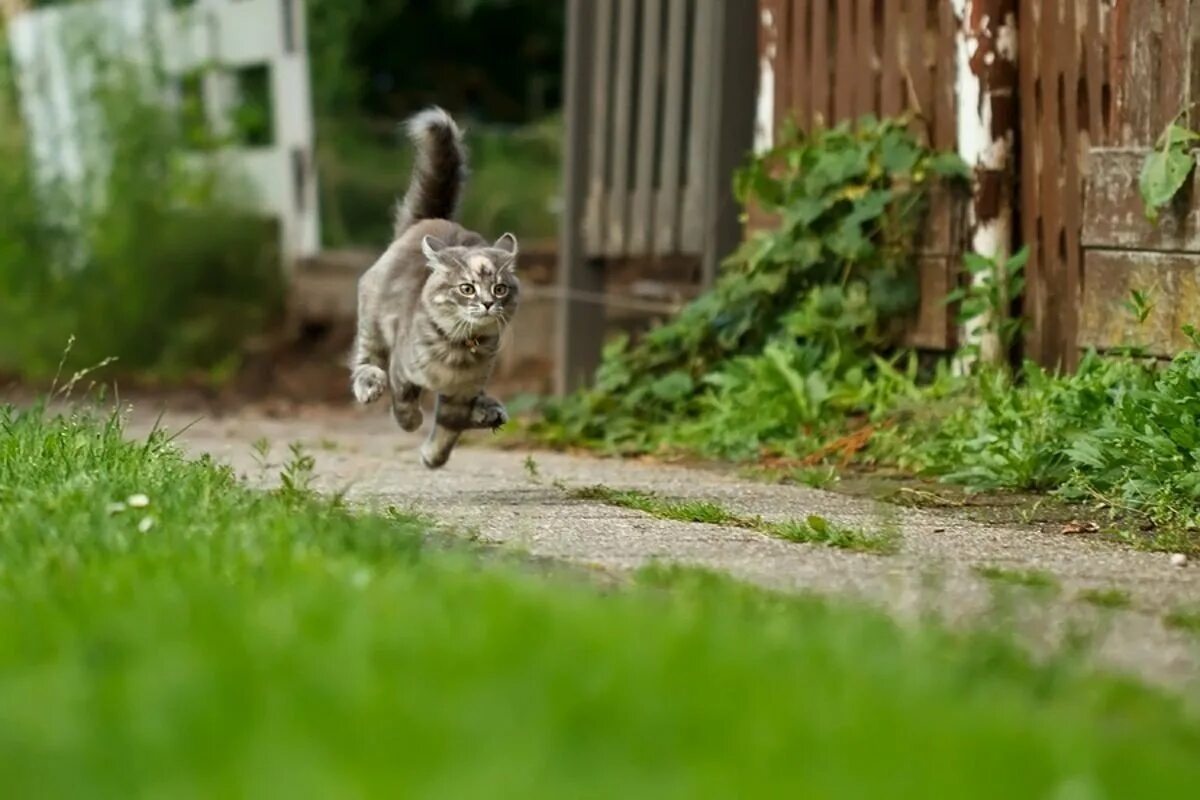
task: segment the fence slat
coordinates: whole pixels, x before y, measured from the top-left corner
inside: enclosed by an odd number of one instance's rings
[[[812,109],[812,125],[828,124],[832,121],[830,97],[830,63],[829,50],[830,34],[828,14],[830,0],[813,0],[810,32],[811,62],[809,66],[810,90]]]
[[[1161,67],[1161,85],[1156,116],[1154,115],[1152,133],[1157,136],[1177,115],[1184,111],[1190,95],[1189,86],[1191,70],[1189,52],[1191,37],[1191,0],[1164,0],[1161,7],[1163,18],[1160,61]]]
[[[1149,22],[1157,0],[1126,0],[1113,8],[1112,14],[1117,16],[1116,36],[1118,45],[1117,58],[1120,65],[1118,85],[1118,113],[1122,123],[1122,142],[1128,145],[1151,145],[1155,137],[1153,106],[1154,87],[1156,83],[1152,60],[1154,32]]]
[[[1037,96],[1038,72],[1039,63],[1036,54],[1038,42],[1037,5],[1041,0],[1020,0],[1019,11],[1021,22],[1018,31],[1018,82],[1022,105],[1020,120],[1020,133],[1022,141],[1021,174],[1021,215],[1022,239],[1030,251],[1026,266],[1027,284],[1024,302],[1024,314],[1030,324],[1027,346],[1029,357],[1040,361],[1045,348],[1039,333],[1044,329],[1046,313],[1044,301],[1047,291],[1047,282],[1043,272],[1042,242],[1039,236],[1040,167],[1041,147],[1038,135],[1038,121],[1040,106]]]
[[[938,2],[938,32],[935,65],[935,90],[936,94],[933,104],[933,145],[939,149],[947,150],[955,147],[957,141],[956,88],[955,15],[949,2]]]
[[[840,120],[852,118],[855,114],[854,102],[855,96],[855,80],[856,66],[854,60],[854,36],[853,27],[854,7],[853,0],[838,0],[836,16],[836,46],[837,50],[835,84],[834,112],[835,118]]]
[[[592,50],[595,60],[595,68],[591,70],[590,97],[592,106],[589,157],[588,197],[585,215],[585,250],[590,255],[601,255],[605,250],[608,163],[610,151],[610,77],[612,73],[612,26],[616,0],[594,0],[593,21],[595,28]],[[580,36],[588,35],[585,30]]]
[[[932,99],[930,62],[926,55],[925,47],[928,22],[926,0],[909,0],[908,7],[907,73],[911,86],[914,101],[920,114],[928,121],[932,118]]]
[[[1085,156],[1081,149],[1080,126],[1080,67],[1085,51],[1079,36],[1080,29],[1077,18],[1077,4],[1072,0],[1065,4],[1060,32],[1056,39],[1062,43],[1062,78],[1065,89],[1061,101],[1064,105],[1060,147],[1065,163],[1062,172],[1064,177],[1062,214],[1064,254],[1062,291],[1058,293],[1062,309],[1062,367],[1073,370],[1079,357],[1077,344],[1081,270],[1082,186],[1080,159]]]
[[[1084,41],[1086,48],[1086,83],[1089,137],[1093,147],[1108,143],[1107,128],[1103,105],[1105,82],[1104,76],[1103,53],[1104,44],[1101,32],[1100,3],[1095,0],[1089,0],[1086,4],[1087,11]]]
[[[685,60],[687,28],[687,0],[670,0],[666,25],[667,35],[666,69],[664,93],[664,112],[660,143],[659,185],[655,221],[655,254],[662,255],[676,252],[680,245],[679,199],[682,191],[681,170],[684,142],[683,114],[686,64]]]
[[[630,224],[629,250],[636,255],[650,252],[654,205],[654,186],[656,159],[655,140],[658,120],[660,79],[661,28],[664,0],[642,0],[641,53],[636,147],[634,168],[635,177]]]
[[[855,70],[857,77],[854,115],[859,116],[877,112],[876,101],[877,71],[875,64],[876,60],[875,48],[874,0],[856,0],[856,65]]]
[[[903,107],[903,96],[901,92],[901,67],[899,61],[898,36],[900,21],[900,0],[883,0],[883,21],[882,28],[883,46],[882,50],[880,106],[881,115],[889,117],[899,114]]]
[[[792,93],[791,108],[796,124],[806,130],[811,125],[810,85],[810,40],[809,36],[810,0],[791,0],[791,61],[790,65]]]
[[[611,257],[621,257],[627,252],[628,244],[630,169],[630,154],[634,144],[631,133],[631,121],[635,97],[634,74],[634,45],[637,20],[637,6],[634,0],[618,0],[617,59],[613,92],[612,168],[609,177],[609,203],[608,208],[606,252]]]
[[[1041,201],[1042,271],[1045,283],[1042,301],[1045,311],[1042,334],[1042,362],[1049,364],[1061,363],[1067,349],[1065,323],[1068,302],[1062,289],[1066,285],[1065,242],[1062,213],[1063,142],[1060,127],[1060,101],[1059,86],[1061,75],[1060,55],[1070,57],[1063,52],[1062,31],[1058,4],[1042,5],[1037,48],[1042,105],[1038,126],[1041,155]]]
[[[681,249],[688,254],[700,254],[704,241],[704,204],[705,192],[703,167],[709,155],[711,121],[708,95],[712,82],[714,52],[713,48],[716,11],[714,4],[717,0],[696,0],[696,10],[691,78],[691,99],[688,156],[686,166],[686,184],[682,225]]]

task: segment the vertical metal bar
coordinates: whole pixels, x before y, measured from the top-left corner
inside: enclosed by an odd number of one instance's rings
[[[704,220],[705,241],[703,250],[702,273],[706,286],[714,280],[721,261],[737,247],[742,235],[738,207],[732,192],[732,175],[752,147],[756,97],[758,20],[755,4],[747,2],[720,3],[712,35],[714,62],[718,67],[710,73],[711,84],[708,123],[713,133],[712,147],[706,162]]]
[[[565,77],[565,140],[563,190],[564,205],[560,230],[555,371],[555,390],[560,393],[570,391],[585,383],[598,363],[603,333],[603,308],[595,304],[578,302],[576,292],[600,292],[603,288],[602,274],[596,263],[590,260],[584,246],[584,233],[581,223],[588,188],[589,140],[592,129],[592,71],[595,67],[594,34],[596,7],[590,0],[568,0]]]

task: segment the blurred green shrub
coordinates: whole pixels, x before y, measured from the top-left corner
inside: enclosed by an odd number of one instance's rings
[[[215,380],[232,373],[240,344],[279,313],[282,298],[276,233],[262,220],[245,213],[245,187],[211,161],[184,145],[198,139],[178,115],[161,103],[167,79],[157,71],[108,57],[82,39],[70,55],[95,77],[88,89],[87,140],[84,191],[72,191],[68,186],[39,186],[32,171],[24,127],[20,123],[12,65],[0,35],[0,258],[0,373],[39,380],[54,374],[69,338],[76,340],[65,367],[69,371],[115,356],[117,370],[175,379],[200,373]]]

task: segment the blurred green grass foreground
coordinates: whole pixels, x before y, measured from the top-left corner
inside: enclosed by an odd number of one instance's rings
[[[445,543],[419,518],[401,513],[357,513],[307,490],[303,457],[285,467],[281,489],[253,492],[211,460],[187,461],[160,432],[143,441],[125,440],[118,419],[0,409],[0,768],[4,798],[93,797],[891,797],[1185,797],[1200,779],[1200,722],[1180,699],[1092,673],[1066,655],[1035,665],[995,634],[962,636],[931,627],[900,628],[877,613],[811,599],[782,598],[701,573],[655,569],[607,590],[579,577]]]

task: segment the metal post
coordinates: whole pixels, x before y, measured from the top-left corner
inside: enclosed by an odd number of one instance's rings
[[[577,389],[589,379],[598,363],[603,332],[604,308],[596,303],[579,301],[580,292],[598,293],[603,291],[603,276],[598,264],[590,259],[585,251],[582,226],[584,217],[590,151],[588,145],[592,121],[590,91],[594,66],[593,30],[596,10],[591,0],[568,0],[565,77],[565,133],[562,219],[560,225],[557,313],[557,338],[555,351],[555,391],[561,394]]]
[[[756,2],[722,2],[717,5],[717,22],[712,31],[711,51],[716,59],[716,68],[708,72],[712,83],[710,112],[707,123],[712,134],[709,139],[712,149],[706,165],[705,186],[705,231],[702,270],[705,286],[711,285],[722,260],[737,248],[742,236],[739,209],[733,195],[732,176],[753,147],[757,99],[759,19]]]

